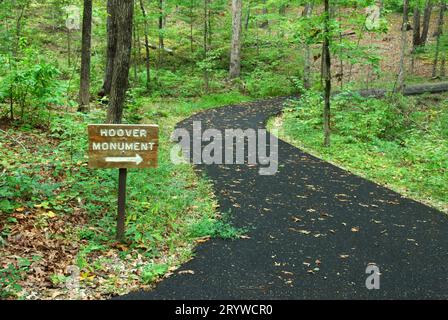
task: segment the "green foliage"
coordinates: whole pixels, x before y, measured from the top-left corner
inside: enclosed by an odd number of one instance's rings
[[[63,99],[63,93],[64,87],[58,79],[59,70],[39,56],[35,49],[29,48],[23,48],[23,55],[20,60],[14,60],[10,57],[3,56],[2,60],[10,63],[4,67],[3,73],[6,73],[3,79],[0,83],[0,102],[13,104],[13,109],[9,108],[10,115],[14,116],[16,108],[20,109],[20,121],[36,124],[48,119],[50,115],[51,107],[61,105],[65,102]]]
[[[14,296],[22,290],[22,287],[17,283],[21,280],[23,280],[24,274],[28,272],[32,263],[40,260],[42,258],[39,256],[33,256],[31,261],[27,259],[23,258],[18,258],[15,263],[9,263],[5,268],[0,268],[0,298],[4,299],[9,297]]]
[[[205,217],[199,221],[195,224],[191,226],[190,231],[190,236],[194,238],[199,238],[209,236],[226,239],[234,239],[239,237],[245,233],[246,229],[237,228],[232,226],[230,218],[230,213],[226,213],[218,220],[209,217]]]
[[[264,70],[260,69],[257,69],[245,76],[244,76],[243,80],[245,84],[245,87],[250,96],[256,97],[275,96],[289,95],[295,92],[294,83],[283,75],[279,75],[278,73]]]
[[[158,278],[158,277],[162,276],[168,271],[168,267],[170,267],[166,264],[149,264],[142,269],[141,274],[141,280],[144,284],[148,284],[152,282]]]

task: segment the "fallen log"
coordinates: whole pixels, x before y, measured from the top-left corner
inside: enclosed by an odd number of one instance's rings
[[[448,82],[442,82],[440,83],[432,83],[413,85],[409,85],[405,87],[403,94],[407,96],[416,95],[427,93],[435,94],[436,93],[448,92]],[[357,92],[364,97],[382,98],[388,93],[393,92],[388,90],[382,89],[364,89]]]

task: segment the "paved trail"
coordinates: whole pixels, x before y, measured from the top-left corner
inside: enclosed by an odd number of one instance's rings
[[[223,213],[231,209],[235,226],[249,228],[248,239],[228,240],[214,239],[198,246],[195,258],[182,266],[174,275],[160,283],[153,292],[135,292],[119,298],[128,299],[352,299],[448,299],[448,217],[444,214],[322,161],[284,142],[279,141],[279,172],[273,176],[260,176],[256,166],[238,165],[217,165],[197,166],[212,180]],[[230,106],[203,112],[183,122],[180,126],[191,130],[192,120],[202,120],[202,128],[263,128],[268,117],[279,112],[284,99],[272,99],[251,104]],[[376,262],[381,272],[380,290],[366,290],[366,265]],[[193,270],[194,274],[181,274],[181,270]]]

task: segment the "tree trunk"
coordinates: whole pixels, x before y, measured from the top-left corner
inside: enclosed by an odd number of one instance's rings
[[[435,54],[434,60],[433,64],[432,77],[436,77],[437,75],[437,67],[439,58],[441,37],[443,33],[444,17],[444,13],[446,8],[445,4],[441,3],[437,29],[437,36]]]
[[[324,61],[323,67],[321,71],[325,80],[324,105],[323,115],[324,125],[324,146],[330,146],[330,136],[331,132],[330,123],[330,108],[331,86],[331,59],[329,47],[330,45],[330,11],[329,0],[324,0],[324,12],[325,16],[324,25],[323,57]]]
[[[395,92],[403,92],[404,88],[405,76],[405,56],[407,48],[407,37],[409,9],[409,0],[403,0],[403,17],[401,31],[401,48],[399,68],[396,85],[394,91]]]
[[[420,39],[420,45],[424,46],[425,45],[427,41],[430,24],[430,20],[433,6],[433,4],[431,0],[427,0],[425,6],[423,21],[422,32]]]
[[[193,33],[193,19],[194,15],[193,14],[194,4],[193,0],[190,0],[190,50],[192,54],[194,52],[193,47],[194,40]]]
[[[146,87],[149,91],[150,87],[150,52],[149,48],[148,29],[148,24],[146,11],[144,5],[143,0],[139,0],[140,2],[140,6],[144,20],[144,27],[145,45],[145,49],[146,57],[145,55],[146,73]]]
[[[251,3],[249,0],[248,2],[246,15],[245,22],[245,30],[247,31],[249,27],[250,18],[251,10]]]
[[[90,92],[90,75],[91,53],[91,41],[92,19],[92,0],[84,0],[83,17],[82,33],[81,64],[80,83],[79,100],[79,104],[78,111],[83,112],[89,112]]]
[[[109,95],[111,90],[111,85],[114,67],[114,61],[116,52],[117,42],[117,28],[116,23],[112,17],[115,16],[115,4],[116,0],[108,0],[107,3],[107,45],[106,64],[105,75],[103,85],[101,90],[99,96]]]
[[[309,89],[311,88],[311,50],[310,45],[306,42],[305,41],[304,50],[304,73],[303,78],[304,88],[308,90]],[[313,8],[313,4],[311,2],[307,2],[303,11],[302,16],[306,18],[310,18],[312,13]]]
[[[158,20],[159,38],[159,65],[163,64],[162,63],[163,57],[164,45],[163,26],[164,26],[163,21],[163,0],[159,0],[159,16]]]
[[[209,1],[211,0],[204,0],[204,33],[203,38],[204,59],[205,61],[208,57],[208,9]],[[207,65],[204,70],[204,88],[206,93],[208,93],[209,89],[209,74]]]
[[[19,50],[20,46],[20,42],[22,26],[22,20],[24,16],[25,10],[27,5],[25,2],[20,9],[20,12],[18,17],[16,21],[16,41],[13,52],[13,56],[16,57],[17,57]]]
[[[417,4],[414,9],[413,16],[413,46],[414,50],[420,45],[421,31],[420,25],[421,21],[421,16],[420,9]]]
[[[241,43],[242,21],[242,0],[232,0],[232,35],[231,48],[230,65],[229,76],[231,80],[240,76],[241,66]]]
[[[261,1],[263,2],[262,14],[264,15],[268,14],[267,5],[267,1],[265,0]],[[261,28],[267,28],[269,24],[269,22],[266,18],[266,20],[262,21],[260,25]]]
[[[121,123],[123,111],[123,105],[125,100],[125,96],[128,85],[128,81],[132,42],[132,32],[134,1],[132,0],[112,0],[114,8],[114,14],[112,18],[116,26],[116,50],[113,63],[114,65],[112,79],[107,117],[107,123]]]
[[[137,23],[135,20],[133,23],[133,42],[131,50],[133,57],[132,61],[134,77],[134,82],[137,83],[138,81],[138,58],[139,52],[138,54],[137,33]]]
[[[446,52],[444,52],[442,57],[440,71],[440,75],[442,78],[446,76]]]

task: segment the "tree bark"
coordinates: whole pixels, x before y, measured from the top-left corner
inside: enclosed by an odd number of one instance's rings
[[[249,27],[250,18],[251,12],[251,3],[249,0],[248,2],[246,14],[245,23],[245,30],[247,31]]]
[[[210,0],[204,0],[204,30],[203,39],[204,59],[205,61],[208,57],[208,25],[209,27],[208,20],[208,16],[209,12],[208,8]],[[209,73],[207,67],[204,70],[204,88],[206,93],[208,93],[209,89]]]
[[[268,1],[264,0],[261,2],[263,3],[262,14],[264,15],[268,14],[267,6],[267,2]],[[269,22],[266,18],[265,20],[261,22],[260,27],[263,28],[267,28],[269,24]]]
[[[116,52],[117,42],[117,28],[116,23],[113,18],[115,9],[115,4],[116,0],[108,0],[107,3],[107,44],[106,63],[105,74],[102,88],[100,92],[99,91],[99,96],[109,95],[111,90],[111,84],[114,68],[114,61]]]
[[[150,52],[149,48],[148,29],[148,24],[146,11],[144,5],[143,0],[139,0],[140,2],[140,6],[144,20],[144,27],[145,47],[145,51],[146,57],[145,55],[146,73],[146,87],[149,91],[150,87]]]
[[[132,38],[133,11],[134,9],[133,0],[112,0],[114,8],[114,14],[112,18],[116,26],[116,50],[113,63],[113,71],[108,110],[106,123],[121,123],[126,92],[128,85],[128,80],[131,56]]]
[[[401,48],[399,68],[396,85],[393,92],[404,92],[405,74],[405,56],[407,48],[407,35],[409,16],[409,0],[403,0],[403,17],[401,31]]]
[[[304,88],[308,90],[309,89],[311,88],[311,50],[310,45],[306,42],[305,41],[304,52],[304,73],[303,78]],[[312,2],[307,2],[305,5],[304,12],[303,10],[302,16],[306,18],[310,18],[312,13],[313,7],[313,6]]]
[[[427,0],[425,6],[423,21],[422,32],[419,45],[425,45],[427,41],[430,23],[431,14],[432,12],[433,4],[431,0]]]
[[[437,67],[439,58],[441,37],[443,33],[444,17],[444,13],[446,8],[445,4],[441,3],[437,29],[437,36],[435,53],[434,60],[433,64],[432,77],[436,77],[437,75]]]
[[[92,19],[92,0],[84,0],[83,16],[82,35],[81,62],[80,83],[79,100],[79,104],[78,111],[83,112],[89,112],[90,92],[90,75],[91,53],[91,41]]]
[[[164,47],[164,43],[163,28],[164,27],[163,20],[163,0],[159,0],[159,16],[158,20],[159,38],[159,65],[162,64]]]
[[[231,49],[230,64],[229,77],[232,79],[236,78],[240,76],[241,66],[241,43],[242,21],[242,0],[232,0],[232,34]]]
[[[413,16],[413,46],[414,50],[421,44],[420,42],[421,34],[421,30],[420,26],[421,22],[421,16],[420,9],[417,4],[414,9]]]
[[[324,119],[324,146],[330,146],[330,136],[331,132],[330,121],[331,116],[330,113],[331,82],[331,59],[329,47],[330,45],[330,11],[329,0],[325,0],[324,3],[324,30],[323,53],[323,57],[324,61],[322,70],[323,78],[325,79],[324,100],[323,121]]]

